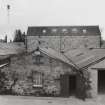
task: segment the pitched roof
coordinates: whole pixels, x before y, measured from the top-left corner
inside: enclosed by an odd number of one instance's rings
[[[24,44],[20,43],[0,43],[0,55],[1,57],[6,56],[13,54],[14,56],[14,54],[18,54],[24,52],[25,51],[25,47]]]
[[[40,36],[38,35],[43,36],[54,36],[65,35],[69,35],[71,36],[78,35],[76,36],[81,35],[81,36],[88,35],[101,35],[101,33],[99,27],[100,26],[30,26],[32,27],[28,27],[27,35],[30,36]]]
[[[105,60],[102,61],[92,66],[92,68],[97,69],[105,69]]]
[[[39,48],[40,51],[48,56],[52,58],[57,59],[61,61],[70,65],[74,66],[72,62],[71,62],[62,54],[56,51],[51,48]]]
[[[82,68],[87,67],[95,62],[97,62],[103,59],[105,59],[105,49],[73,49],[75,50],[70,50],[70,51],[65,53],[65,56],[69,58],[71,61],[72,59],[72,62],[76,64],[79,68]]]

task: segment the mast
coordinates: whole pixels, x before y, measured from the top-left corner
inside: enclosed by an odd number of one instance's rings
[[[7,4],[7,21],[9,27],[10,21],[10,6],[11,5]]]

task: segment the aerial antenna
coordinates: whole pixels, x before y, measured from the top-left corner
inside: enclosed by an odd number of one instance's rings
[[[7,21],[9,26],[10,20],[10,8],[11,8],[9,4],[7,4],[7,16],[8,20]]]

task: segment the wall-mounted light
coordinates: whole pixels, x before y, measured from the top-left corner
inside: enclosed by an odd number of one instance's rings
[[[39,46],[34,52],[35,57],[36,56],[40,56],[41,54],[40,50],[39,52]]]

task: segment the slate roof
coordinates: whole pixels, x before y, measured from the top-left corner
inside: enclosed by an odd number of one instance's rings
[[[0,61],[5,59],[10,57],[8,56],[10,55],[0,55]]]
[[[97,69],[105,69],[105,60],[102,61],[92,66],[92,68]]]
[[[57,59],[74,67],[77,69],[80,69],[89,67],[89,66],[99,62],[105,59],[105,49],[100,48],[99,50],[99,48],[93,49],[81,48],[83,49],[73,49],[65,53],[60,53],[51,48],[40,48],[42,47],[39,48],[41,52],[52,58]]]
[[[22,53],[25,51],[25,47],[23,43],[0,43],[0,57],[11,55]]]
[[[96,62],[101,61],[99,60],[105,59],[105,49],[73,49],[75,50],[71,50],[65,53],[64,55],[71,60],[72,60],[73,63],[77,65],[77,67],[82,68],[88,67],[89,66]]]
[[[43,36],[54,36],[65,35],[69,35],[71,36],[78,35],[76,36],[81,35],[81,36],[88,35],[101,35],[101,33],[99,27],[100,26],[32,26],[28,27],[27,35],[30,36],[40,36],[38,35]]]
[[[72,62],[71,62],[62,54],[56,51],[51,48],[41,48],[40,46],[39,50],[43,53],[52,58],[57,59],[63,62],[71,65],[74,66]]]

